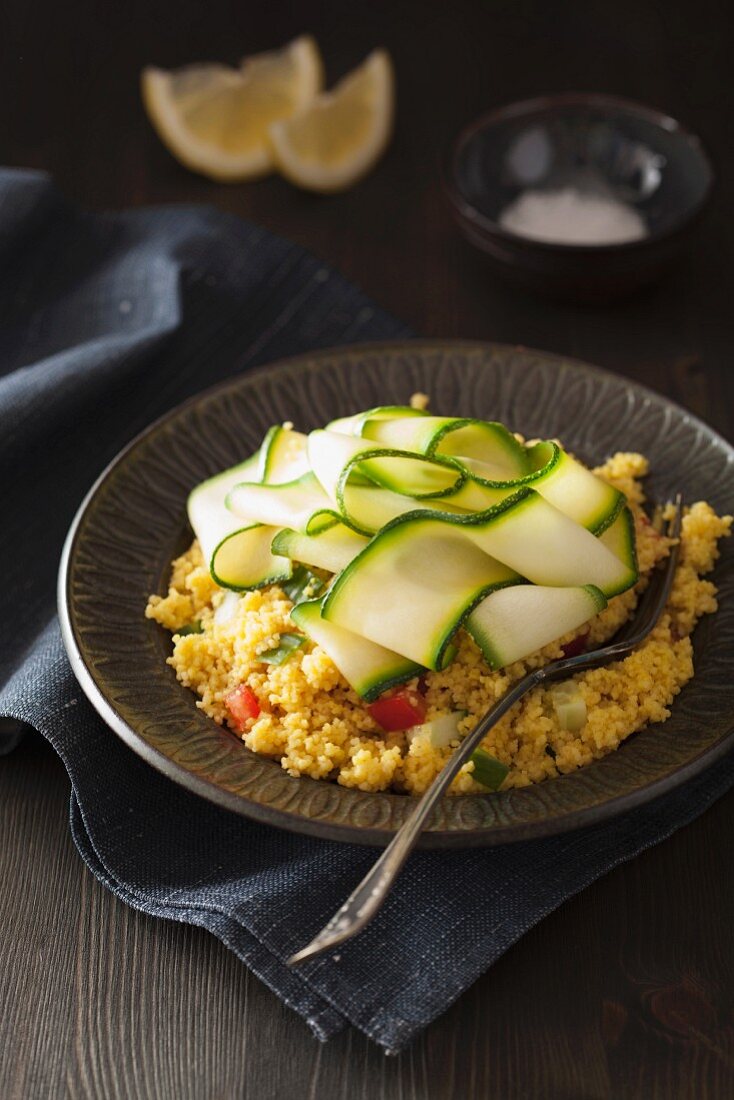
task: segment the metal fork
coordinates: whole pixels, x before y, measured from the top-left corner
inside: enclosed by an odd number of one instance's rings
[[[612,643],[576,656],[560,659],[532,671],[511,687],[498,703],[487,712],[454,752],[371,869],[337,912],[312,941],[287,961],[292,966],[323,953],[354,936],[365,927],[380,908],[417,841],[427,818],[462,766],[480,744],[491,727],[527,692],[538,685],[611,662],[627,654],[647,637],[661,616],[669,595],[678,559],[679,545],[677,540],[665,564],[657,569],[639,604],[636,615]],[[668,523],[667,536],[679,540],[682,512],[682,497],[678,493],[673,504],[674,511]]]

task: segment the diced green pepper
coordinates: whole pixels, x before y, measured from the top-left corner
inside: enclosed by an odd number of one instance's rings
[[[304,646],[307,640],[305,636],[299,634],[283,633],[280,637],[279,645],[271,649],[265,651],[258,655],[258,660],[265,663],[275,665],[281,665],[287,661],[293,654],[296,651]]]
[[[180,636],[186,636],[194,634],[199,634],[203,633],[203,627],[200,620],[196,620],[174,632]]]
[[[470,758],[474,764],[473,778],[482,785],[496,791],[501,785],[509,771],[508,767],[483,749],[476,749]]]
[[[290,579],[281,583],[282,589],[294,605],[304,601],[316,598],[323,592],[325,585],[321,578],[300,563],[294,570]]]

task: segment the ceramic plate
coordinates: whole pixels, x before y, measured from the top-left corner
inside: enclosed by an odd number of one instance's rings
[[[661,501],[681,488],[687,501],[707,499],[720,511],[734,511],[734,449],[701,422],[660,396],[604,371],[547,354],[498,345],[419,341],[328,350],[284,361],[231,380],[191,400],[152,425],[119,455],[88,493],[69,533],[60,569],[59,604],[65,644],[80,684],[113,733],[171,779],[224,807],[276,826],[347,842],[384,844],[404,820],[412,799],[399,794],[363,792],[304,777],[290,778],[277,763],[252,753],[195,707],[194,695],[180,685],[165,660],[170,651],[170,635],[143,615],[149,592],[166,592],[170,561],[191,542],[184,502],[192,485],[254,452],[269,425],[289,419],[306,432],[333,418],[376,405],[405,403],[415,390],[427,392],[437,413],[499,419],[531,436],[557,436],[589,465],[617,450],[640,450],[651,459],[648,495]],[[728,663],[734,647],[734,539],[726,541],[715,579],[720,588],[720,612],[703,619],[694,636],[696,675],[675,700],[671,719],[632,736],[618,751],[574,773],[522,790],[445,798],[422,839],[426,846],[492,845],[560,832],[607,818],[654,798],[680,784],[721,756],[734,741],[734,680]]]

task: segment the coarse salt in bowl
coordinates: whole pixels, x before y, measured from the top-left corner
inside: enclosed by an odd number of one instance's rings
[[[602,301],[630,293],[656,279],[690,240],[693,228],[710,195],[715,175],[700,141],[671,118],[629,101],[596,94],[566,94],[517,103],[484,116],[461,132],[445,165],[445,184],[454,214],[465,237],[483,252],[500,274],[526,287],[572,300]]]

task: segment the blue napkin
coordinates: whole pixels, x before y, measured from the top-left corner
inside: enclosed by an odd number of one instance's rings
[[[187,396],[229,375],[284,355],[341,342],[405,336],[407,331],[319,261],[261,229],[214,210],[186,206],[91,216],[66,203],[43,174],[0,170],[0,469],[4,499],[0,546],[6,608],[0,640],[0,716],[0,752],[12,749],[25,722],[46,736],[68,769],[72,787],[70,818],[75,843],[92,872],[122,900],[150,914],[204,926],[223,941],[325,1040],[350,1022],[394,1053],[444,1010],[529,927],[602,874],[691,821],[734,783],[734,757],[729,757],[678,791],[621,818],[574,834],[493,850],[415,853],[378,918],[358,939],[291,972],[283,960],[315,934],[372,864],[375,851],[285,833],[224,812],[178,787],[137,758],[99,719],[76,684],[62,647],[54,606],[55,573],[64,534],[85,491],[109,459],[148,422]]]

